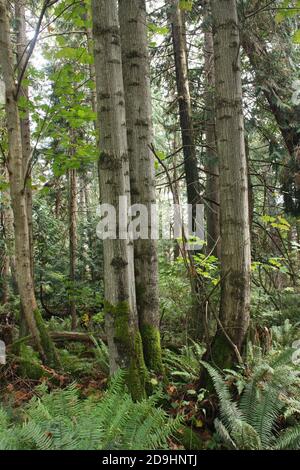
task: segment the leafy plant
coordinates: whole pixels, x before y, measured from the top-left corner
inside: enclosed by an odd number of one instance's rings
[[[48,394],[44,385],[38,387],[37,392],[39,396],[32,399],[19,415],[20,422],[13,422],[8,413],[0,407],[0,450],[6,450],[30,449],[37,450],[95,450],[104,449],[131,450],[168,448],[168,440],[176,431],[179,425],[179,419],[170,419],[162,409],[157,406],[158,395],[153,396],[135,404],[125,388],[123,375],[119,373],[113,379],[109,389],[99,401],[92,398],[80,399],[78,387],[74,384],[63,390],[56,390]]]
[[[299,384],[298,371],[291,366],[280,362],[270,364],[264,363],[256,367],[247,383],[241,396],[239,402],[234,401],[228,384],[217,370],[208,364],[203,362],[211,377],[220,402],[220,418],[215,419],[215,428],[219,437],[227,448],[243,450],[284,449],[300,449],[300,425],[296,424],[280,432],[278,421],[287,406],[289,399],[289,394],[295,393],[299,394]]]
[[[189,346],[185,346],[180,350],[180,354],[167,350],[164,351],[164,362],[170,375],[173,380],[186,383],[190,383],[195,381],[199,378],[200,370],[200,362],[203,355],[206,349],[201,344],[194,342]]]

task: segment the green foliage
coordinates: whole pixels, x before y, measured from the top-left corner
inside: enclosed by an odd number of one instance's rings
[[[86,355],[81,354],[77,351],[72,352],[66,349],[60,349],[59,354],[60,352],[61,367],[64,373],[70,374],[72,378],[79,378],[83,376],[91,376],[92,378],[95,366],[92,360],[87,359]]]
[[[101,370],[108,375],[109,375],[109,356],[108,349],[105,343],[100,339],[97,340],[94,336],[90,336],[95,346],[95,355],[97,363],[100,367]]]
[[[284,353],[272,359],[269,363],[265,361],[255,367],[249,377],[245,379],[245,385],[238,402],[233,399],[230,389],[230,382],[226,381],[219,372],[207,363],[203,363],[211,377],[220,402],[220,419],[215,420],[215,428],[218,435],[226,447],[243,450],[254,450],[284,448],[300,448],[299,431],[299,425],[295,424],[286,430],[279,430],[279,419],[290,406],[295,405],[294,409],[298,409],[299,389],[300,382],[297,369],[291,362],[291,351],[289,351],[288,359]],[[296,397],[291,404],[289,396],[293,394]]]
[[[180,9],[188,11],[191,11],[193,6],[193,0],[179,0],[179,5]]]
[[[299,14],[300,2],[299,0],[283,0],[280,6],[280,8],[277,14],[276,15],[276,21],[279,23],[283,21],[284,19],[295,16]]]
[[[294,340],[298,339],[299,335],[299,323],[292,324],[289,319],[285,319],[284,323],[281,325],[273,325],[271,328],[273,344],[274,347],[291,347]]]
[[[202,253],[200,253],[196,255],[195,254],[194,259],[197,271],[202,278],[207,279],[214,285],[218,284],[220,278],[219,273],[219,269],[218,260],[214,255],[207,256]]]
[[[173,382],[180,383],[190,383],[194,382],[199,379],[200,373],[200,362],[205,351],[205,347],[199,343],[193,342],[190,346],[186,346],[182,347],[179,354],[169,350],[168,349],[164,350],[163,361],[165,365],[170,378]]]
[[[14,449],[51,450],[121,450],[164,449],[168,448],[168,438],[176,432],[180,420],[168,418],[165,412],[157,406],[158,395],[138,403],[134,403],[125,388],[122,374],[117,374],[114,378],[109,389],[99,401],[92,398],[80,399],[78,389],[74,384],[63,390],[57,390],[50,393],[46,392],[45,386],[37,387],[37,395],[19,413],[19,422],[13,422],[3,408],[0,408],[0,450]]]
[[[161,260],[160,265],[159,290],[160,288],[160,309],[162,313],[162,323],[161,325],[162,337],[165,342],[175,342],[178,346],[185,343],[186,335],[186,327],[185,323],[192,308],[192,300],[190,283],[186,275],[185,267],[181,263],[177,263],[172,264],[165,261],[167,260]],[[172,333],[173,330],[177,332],[175,337]]]

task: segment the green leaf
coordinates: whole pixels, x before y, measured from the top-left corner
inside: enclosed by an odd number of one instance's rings
[[[179,2],[179,6],[181,10],[190,11],[192,10],[193,4],[193,0],[180,0]]]
[[[294,34],[292,38],[293,43],[296,44],[300,44],[300,30],[297,30]]]
[[[169,32],[169,28],[166,26],[159,26],[153,23],[149,23],[148,26],[148,28],[152,33],[162,35],[167,35]]]

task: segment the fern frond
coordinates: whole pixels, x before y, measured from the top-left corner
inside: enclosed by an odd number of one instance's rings
[[[237,450],[237,446],[233,439],[231,437],[227,429],[221,421],[217,418],[214,421],[215,431],[216,429],[217,434],[221,440],[229,449],[233,449]]]
[[[254,428],[248,423],[244,421],[238,421],[235,428],[232,432],[232,436],[240,450],[260,450],[262,447],[262,443],[260,437]]]
[[[208,371],[211,377],[216,391],[220,401],[220,408],[221,416],[224,421],[225,426],[227,427],[230,432],[234,429],[238,421],[245,421],[242,413],[239,409],[236,403],[232,400],[228,385],[226,383],[220,373],[207,363],[203,361],[200,361]]]
[[[267,375],[273,373],[273,369],[267,364],[262,364],[257,367],[249,383],[245,386],[244,391],[241,397],[240,403],[240,407],[244,415],[247,422],[251,424],[252,422],[253,411],[256,405],[259,398],[259,394],[258,385],[259,382],[264,380]]]
[[[282,432],[277,439],[276,443],[274,446],[275,449],[282,450],[299,450],[300,448],[300,425],[298,425],[291,428],[289,428]]]

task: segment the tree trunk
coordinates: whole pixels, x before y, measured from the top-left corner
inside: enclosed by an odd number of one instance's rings
[[[151,239],[151,205],[155,203],[154,158],[150,148],[152,141],[152,114],[150,80],[150,69],[147,38],[147,24],[145,0],[119,0],[119,15],[121,32],[123,71],[125,95],[128,149],[130,169],[130,177],[131,199],[132,204],[142,204],[148,208],[148,239],[139,239],[134,241],[134,257],[137,305],[139,324],[142,337],[145,361],[148,368],[157,373],[162,373],[162,364],[159,325],[158,267],[157,248],[156,241]]]
[[[29,114],[29,108],[26,103],[22,108],[22,118],[20,118],[20,123],[22,144],[24,176],[26,179],[25,188],[29,236],[30,248],[30,261],[32,276],[34,278],[33,240],[33,230],[32,207],[31,171],[30,169],[31,161],[30,117]],[[20,78],[21,71],[25,64],[26,51],[28,43],[26,34],[25,4],[24,0],[17,0],[15,3],[15,14],[17,26],[17,49],[18,71],[18,78]],[[20,92],[20,96],[23,96],[28,102],[29,96],[28,86],[23,83]],[[27,78],[25,73],[23,80]]]
[[[180,120],[184,161],[184,166],[187,190],[187,199],[188,203],[193,205],[193,230],[195,230],[195,218],[196,210],[195,205],[202,203],[201,194],[201,188],[199,180],[199,175],[197,161],[192,118],[192,112],[188,72],[187,49],[186,45],[185,24],[184,11],[180,9],[179,0],[170,0],[171,4],[171,12],[172,34],[174,54],[176,74],[176,83],[178,96]]]
[[[53,344],[43,323],[36,301],[31,271],[30,256],[30,243],[27,214],[27,208],[25,192],[25,180],[23,162],[22,140],[18,107],[16,96],[16,87],[14,77],[14,69],[12,47],[10,38],[9,19],[5,0],[0,0],[0,62],[6,90],[6,108],[9,150],[8,166],[11,200],[14,218],[15,251],[16,275],[17,283],[23,310],[29,330],[33,337],[35,345],[43,361],[55,365],[57,362],[57,357]]]
[[[77,326],[77,316],[75,296],[76,286],[75,284],[76,280],[77,254],[77,214],[78,210],[77,197],[77,176],[76,169],[70,169],[69,172],[69,267],[70,271],[69,275],[70,281],[70,291],[69,304],[71,320],[71,327],[74,332]]]
[[[95,275],[94,258],[95,248],[96,250],[95,242],[95,238],[93,228],[93,223],[91,210],[90,205],[90,190],[89,186],[87,182],[85,182],[84,190],[84,198],[86,210],[87,235],[88,248],[89,268],[91,280],[94,284],[96,278]]]
[[[9,189],[3,188],[1,192],[1,200],[0,223],[2,235],[3,251],[0,256],[0,262],[1,280],[0,278],[1,294],[0,296],[2,304],[8,303],[9,299],[9,287],[10,273],[13,285],[14,291],[17,294],[17,290],[15,284],[15,270],[14,247],[13,224],[13,216],[10,204],[10,198]],[[6,166],[0,173],[6,183],[8,180],[8,176]]]
[[[4,202],[1,196],[0,203],[0,230],[2,234],[1,241],[1,245],[4,247],[0,255],[0,300],[2,305],[6,305],[9,301],[9,259],[8,248],[6,244],[5,235],[5,200]]]
[[[212,346],[212,354],[214,362],[219,366],[229,366],[238,359],[243,345],[249,322],[250,294],[250,271],[251,261],[248,200],[248,182],[244,132],[242,97],[242,89],[239,52],[240,44],[236,0],[211,0],[212,9],[214,40],[214,48],[216,83],[216,123],[217,141],[220,169],[221,233],[221,293],[220,318],[218,330]]]
[[[183,150],[185,178],[186,179],[187,199],[188,204],[192,205],[192,230],[196,232],[196,205],[202,203],[201,191],[194,135],[192,116],[192,111],[188,71],[188,63],[186,39],[185,18],[184,11],[180,8],[180,4],[179,0],[170,0],[170,18],[172,29],[173,49],[174,53],[176,76],[176,84],[178,97],[181,134]],[[204,333],[203,282],[192,265],[190,271],[191,288],[193,296],[193,306],[188,323],[190,336],[195,340],[203,339]],[[192,257],[188,258],[193,262]],[[195,252],[190,253],[195,255]]]
[[[209,0],[207,0],[205,6],[205,15],[204,22],[205,26],[204,33],[205,82],[205,99],[206,117],[205,121],[206,137],[206,169],[207,173],[206,178],[206,211],[207,233],[207,254],[211,254],[220,259],[221,252],[220,233],[220,220],[219,207],[220,203],[219,182],[219,170],[216,139],[215,118],[215,103],[214,99],[215,79],[214,61],[213,40],[213,36],[211,26],[211,18]]]
[[[2,305],[8,304],[9,300],[9,259],[8,255],[4,254],[2,261],[1,272],[1,280],[2,284],[1,289],[1,301]]]
[[[100,134],[100,182],[101,202],[112,205],[119,216],[119,196],[126,196],[129,208],[130,200],[129,172],[123,78],[122,73],[121,45],[118,15],[117,0],[92,0],[95,66],[97,94],[97,105]],[[107,238],[103,240],[104,255],[106,328],[107,329],[111,374],[119,368],[126,369],[128,385],[133,397],[137,400],[145,395],[145,377],[146,371],[143,354],[142,342],[138,327],[135,292],[133,243],[128,239],[123,239],[118,232],[116,239]],[[116,226],[120,230],[120,223]]]

